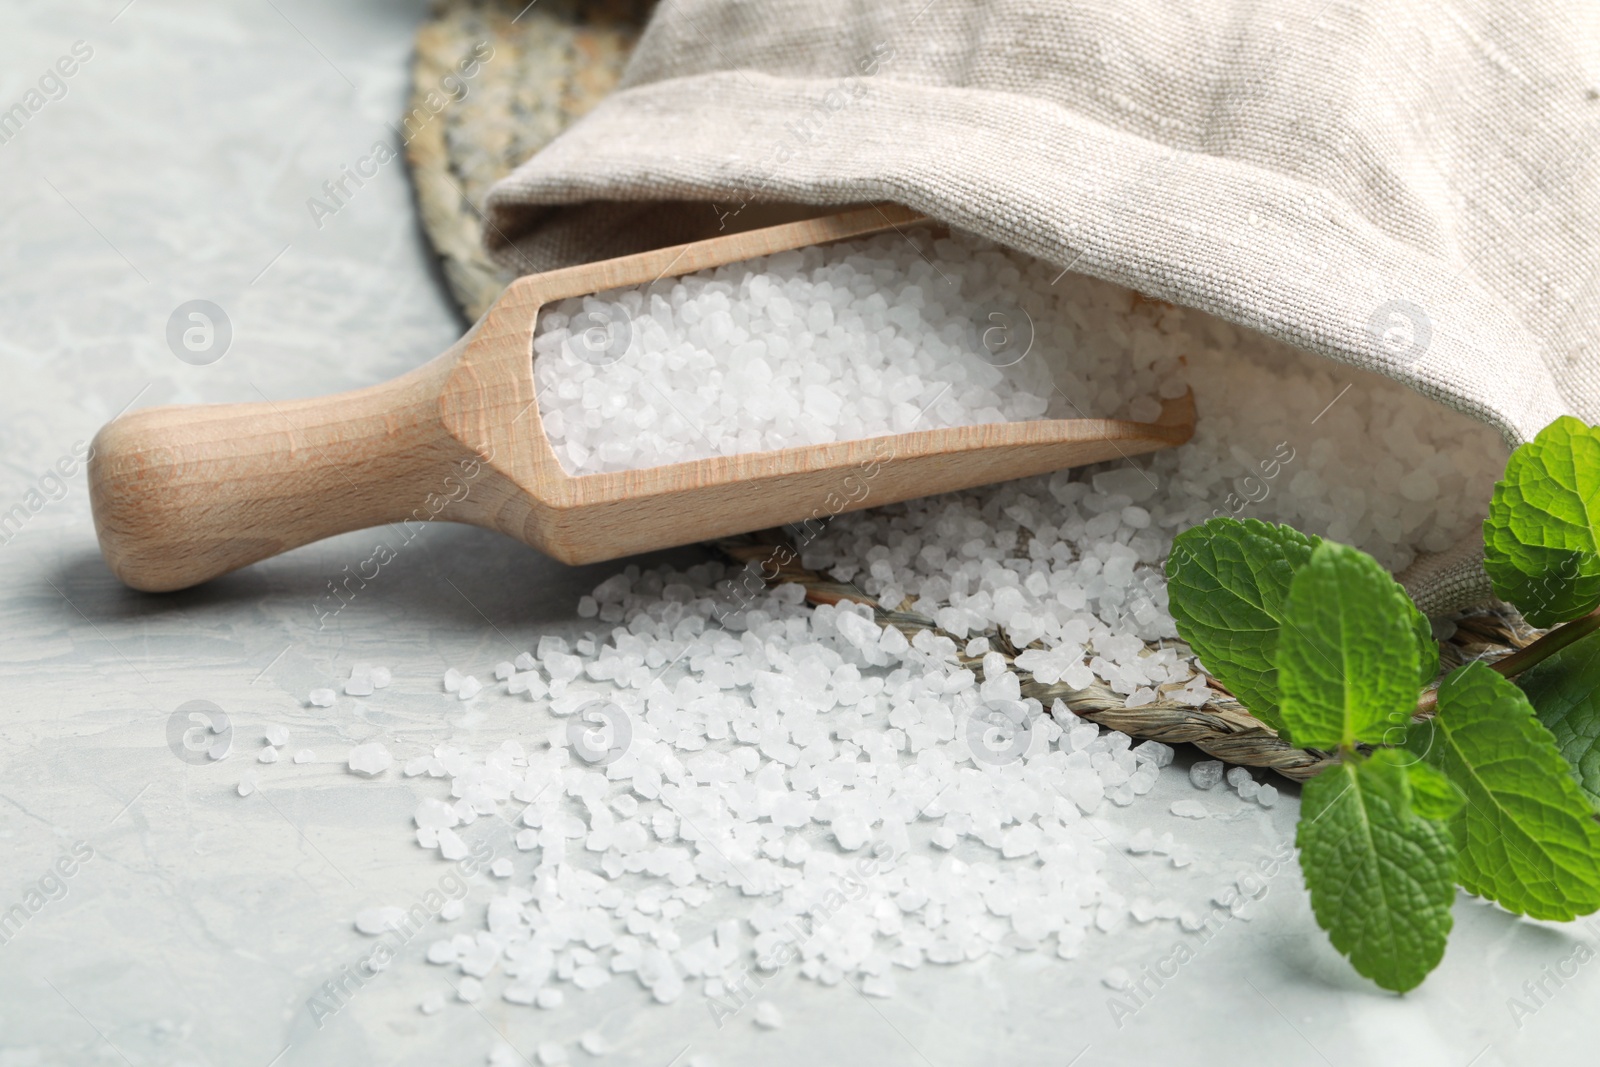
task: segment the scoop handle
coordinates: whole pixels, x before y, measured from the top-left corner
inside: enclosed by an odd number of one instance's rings
[[[135,589],[159,593],[188,587],[298,546],[339,533],[386,523],[457,517],[448,510],[456,498],[457,466],[473,455],[439,421],[439,391],[451,365],[447,354],[417,370],[377,386],[320,398],[202,406],[172,406],[138,410],[109,422],[95,437],[87,468],[91,505],[103,556],[116,576]]]

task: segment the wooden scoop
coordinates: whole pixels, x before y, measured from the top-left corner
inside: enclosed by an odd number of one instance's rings
[[[366,527],[444,519],[497,529],[569,564],[581,564],[790,523],[824,521],[833,514],[1152,451],[1188,440],[1195,420],[1190,396],[1168,402],[1154,424],[1102,419],[1028,421],[939,429],[582,476],[565,474],[546,437],[536,399],[531,345],[538,311],[546,303],[924,221],[909,209],[885,205],[519,278],[461,341],[437,359],[388,383],[320,399],[136,410],[102,427],[94,442],[88,480],[96,529],[105,559],[119,579],[141,591],[181,589],[318,539]]]

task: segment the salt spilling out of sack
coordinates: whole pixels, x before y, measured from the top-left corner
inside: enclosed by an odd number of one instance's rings
[[[467,911],[449,911],[425,958],[510,1002],[555,1010],[599,984],[627,979],[661,1002],[702,994],[721,1022],[751,1006],[750,977],[782,969],[885,997],[915,969],[1030,951],[1072,960],[1093,940],[1154,923],[1181,937],[1248,914],[1261,893],[1254,858],[1236,831],[1225,850],[1192,847],[1217,820],[1257,819],[1280,867],[1292,851],[1287,822],[1275,822],[1276,788],[1207,762],[1169,770],[1173,749],[1112,732],[1023,695],[1018,670],[1077,689],[1100,684],[1134,707],[1160,700],[1199,707],[1213,695],[1174,633],[1161,566],[1174,534],[1217,513],[1253,516],[1357,544],[1394,569],[1473,533],[1506,453],[1495,433],[1388,380],[1322,360],[1198,313],[1140,300],[1111,284],[1052,272],[960,236],[938,244],[931,264],[896,236],[773,258],[756,274],[746,267],[609,297],[631,314],[639,358],[601,367],[560,358],[576,303],[541,324],[540,405],[564,463],[591,470],[844,435],[907,428],[901,405],[925,405],[929,425],[1056,414],[1046,370],[1089,411],[1140,415],[1140,399],[1180,388],[1183,356],[1200,415],[1193,441],[1163,453],[856,513],[791,531],[803,563],[880,602],[936,621],[911,637],[861,604],[809,605],[799,584],[764,585],[755,570],[710,561],[683,569],[624,567],[583,598],[591,631],[575,641],[546,635],[469,696],[454,669],[444,681],[453,701],[515,703],[523,737],[476,754],[467,740],[405,755],[404,773],[450,780],[415,815],[418,844],[462,863],[472,841],[514,823],[514,858]],[[998,373],[962,378],[964,362],[895,346],[913,330],[936,338],[960,299],[937,291],[943,277],[976,301],[1013,293],[1041,321],[1057,313],[1061,338]],[[674,320],[723,347],[666,340]],[[782,1014],[754,1003],[746,1024],[774,1028]],[[739,362],[763,365],[762,378],[734,381]],[[352,769],[375,765],[352,751]]]

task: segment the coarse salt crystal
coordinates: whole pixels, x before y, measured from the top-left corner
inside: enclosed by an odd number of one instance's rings
[[[393,758],[385,746],[380,742],[371,742],[352,747],[347,756],[347,765],[352,772],[371,777],[382,773],[392,765]]]
[[[1223,780],[1224,764],[1218,760],[1200,760],[1190,766],[1189,775],[1192,784],[1197,788],[1204,790],[1210,790]]]

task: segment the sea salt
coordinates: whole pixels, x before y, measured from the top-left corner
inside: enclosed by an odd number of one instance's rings
[[[270,745],[281,748],[287,743],[289,736],[287,729],[278,724],[267,728],[264,734],[265,741]]]
[[[1218,760],[1200,760],[1190,766],[1189,773],[1190,781],[1197,789],[1208,790],[1212,789],[1223,780],[1224,770],[1224,764]]]
[[[1102,339],[1106,324],[1126,315],[1123,309],[1076,301],[1074,287],[1054,287],[1058,268],[958,231],[936,242],[937,267],[900,233],[774,255],[634,288],[558,301],[541,314],[534,341],[536,390],[546,433],[562,467],[575,474],[651,466],[713,456],[979,423],[1115,415],[1151,419],[1161,410],[1155,394],[1182,395],[1180,350],[1163,342],[1130,366]],[[599,610],[598,598],[585,597],[578,615],[591,619]]]
[[[347,758],[348,767],[352,772],[366,776],[375,776],[387,770],[393,764],[393,758],[385,746],[380,742],[370,742],[350,748]]]
[[[780,1011],[771,1001],[760,1001],[755,1005],[754,1014],[754,1023],[763,1029],[774,1030],[781,1028],[784,1021]]]
[[[336,697],[334,690],[327,688],[318,688],[311,691],[308,697],[310,705],[321,707],[328,707],[334,704]]]
[[[527,875],[489,884],[479,926],[445,967],[479,969],[507,1001],[554,1009],[602,977],[667,1003],[691,995],[731,996],[742,970],[781,953],[795,930],[815,931],[786,965],[824,985],[848,983],[870,996],[892,995],[895,969],[959,964],[1029,950],[1060,961],[1078,958],[1092,939],[1121,937],[1133,922],[1179,921],[1211,913],[1194,869],[1222,868],[1223,878],[1254,869],[1248,845],[1197,862],[1180,822],[1158,837],[1149,829],[1172,750],[1077,719],[1075,695],[1043,705],[1027,680],[1077,691],[1099,686],[1133,708],[1159,701],[1197,708],[1216,697],[1188,650],[1175,638],[1162,566],[1175,533],[1217,513],[1284,521],[1367,548],[1391,569],[1448,546],[1479,522],[1505,449],[1493,432],[1392,382],[1293,350],[1196,313],[1071,275],[1033,304],[1036,324],[1063,312],[1073,325],[1015,366],[956,380],[957,357],[898,350],[893,361],[862,340],[852,319],[884,315],[884,346],[916,328],[916,315],[958,306],[930,289],[938,280],[885,247],[871,277],[809,305],[788,291],[819,284],[805,252],[712,277],[678,301],[675,281],[547,311],[540,324],[540,409],[563,462],[588,471],[805,443],[820,435],[894,431],[897,407],[943,387],[962,396],[929,415],[976,418],[968,399],[986,388],[995,398],[988,419],[1022,416],[1034,357],[1079,377],[1061,388],[1085,411],[1144,414],[1192,381],[1199,415],[1194,439],[1177,450],[830,518],[789,528],[800,562],[863,594],[935,619],[944,632],[903,631],[856,603],[810,605],[799,585],[767,586],[761,564],[625,565],[585,596],[582,636],[546,636],[510,663],[470,665],[495,680],[479,701],[509,700],[527,725],[516,748],[472,752],[443,742],[415,764],[441,782],[416,819],[420,847],[462,861],[471,851],[456,830],[464,821],[497,815],[511,824]],[[650,375],[628,371],[630,358],[552,372],[580,312],[626,307]],[[1034,274],[961,239],[943,248],[964,279],[1027,294]],[[586,730],[627,728],[617,759],[591,765]],[[1230,783],[1271,808],[1279,792],[1235,767]],[[667,323],[698,329],[695,352],[660,347]],[[1189,779],[1202,790],[1222,781],[1224,766],[1199,760]],[[773,376],[759,387],[735,379],[759,356]],[[714,445],[646,393],[660,387]],[[1180,819],[1208,819],[1200,800],[1167,806]],[[444,687],[458,694],[469,676],[452,668]],[[439,914],[448,921],[464,914],[453,899]]]

